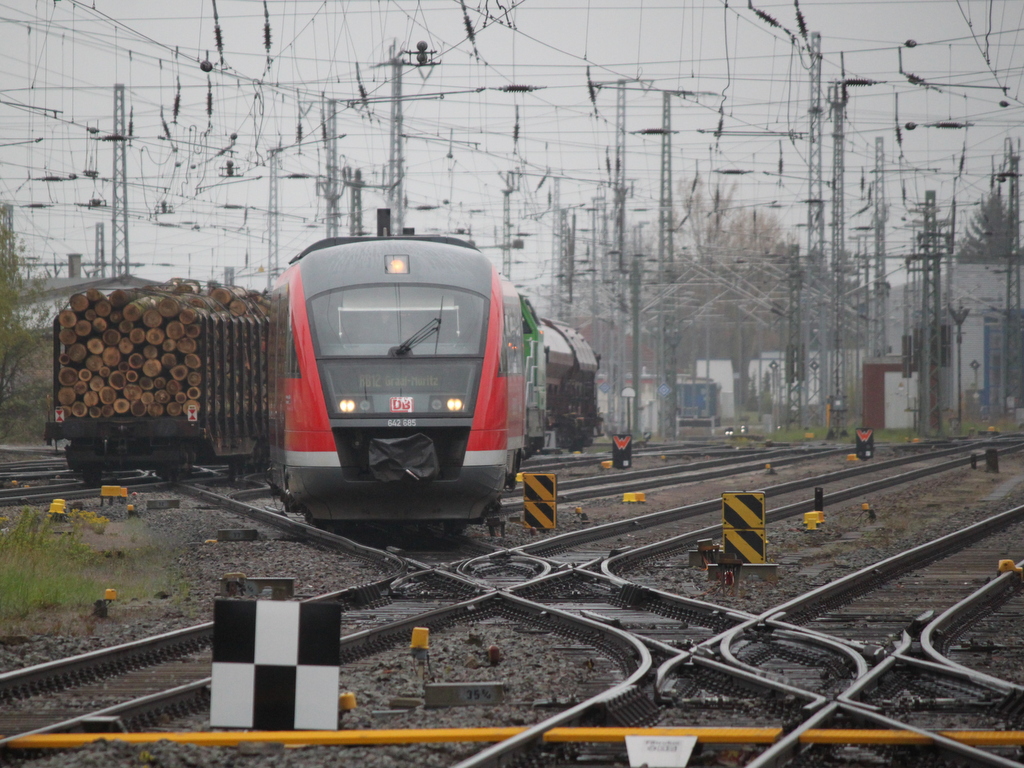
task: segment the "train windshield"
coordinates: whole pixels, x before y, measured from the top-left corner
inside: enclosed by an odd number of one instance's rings
[[[485,336],[487,300],[478,294],[446,287],[391,284],[340,289],[318,295],[310,301],[310,315],[316,338],[319,357],[372,357],[477,356],[482,355]]]

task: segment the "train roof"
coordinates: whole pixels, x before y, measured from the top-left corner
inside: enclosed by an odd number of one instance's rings
[[[397,235],[388,237],[366,236],[348,236],[327,238],[320,240],[304,249],[301,253],[291,259],[289,263],[295,263],[311,252],[335,246],[356,243],[362,243],[382,241],[407,241],[434,242],[458,246],[473,250],[478,250],[468,242],[451,236],[417,235]]]
[[[346,286],[386,283],[401,283],[445,285],[472,291],[489,297],[495,272],[490,260],[478,250],[455,238],[402,236],[398,237],[330,238],[320,241],[304,251],[297,265],[310,296],[314,293]],[[384,261],[398,255],[408,256],[408,274],[386,274]]]

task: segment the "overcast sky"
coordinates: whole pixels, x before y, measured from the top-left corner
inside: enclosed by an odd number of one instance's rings
[[[0,201],[13,205],[15,227],[41,265],[63,264],[71,251],[93,257],[96,222],[105,222],[109,258],[112,146],[113,85],[124,83],[133,121],[128,161],[131,260],[146,277],[222,277],[224,267],[236,267],[240,281],[263,288],[267,261],[268,150],[282,148],[280,243],[282,262],[325,234],[324,205],[315,176],[324,174],[323,98],[343,100],[338,120],[342,162],[379,185],[388,157],[391,69],[379,67],[394,44],[406,51],[425,40],[436,67],[404,67],[407,220],[419,233],[464,230],[498,262],[504,172],[523,173],[512,200],[513,230],[527,234],[512,280],[538,292],[551,281],[550,193],[558,176],[561,205],[583,207],[607,192],[609,152],[614,164],[617,81],[625,80],[630,223],[657,222],[661,137],[635,133],[662,125],[662,91],[685,92],[671,98],[673,171],[682,186],[697,172],[713,183],[735,184],[734,205],[769,205],[805,244],[808,109],[810,60],[799,20],[821,34],[823,90],[844,74],[878,82],[848,89],[845,186],[852,250],[857,226],[871,223],[861,182],[871,183],[876,136],[884,138],[890,250],[897,257],[909,250],[912,211],[933,188],[944,216],[955,194],[962,212],[989,189],[992,168],[1002,163],[1006,139],[1019,140],[1022,109],[1024,3],[1017,0],[789,1],[755,2],[762,18],[743,1],[465,0],[268,0],[177,0],[171,3],[131,0],[0,1]],[[825,108],[825,179],[832,175],[832,124]],[[372,228],[381,193],[366,190],[364,224]],[[917,123],[897,145],[898,124]],[[508,85],[529,86],[527,93],[501,90]],[[215,66],[207,76],[199,66],[205,58]],[[340,231],[347,234],[347,201]],[[943,121],[968,127],[933,127]]]

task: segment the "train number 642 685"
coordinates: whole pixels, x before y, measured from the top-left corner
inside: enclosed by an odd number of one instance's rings
[[[387,423],[388,427],[417,427],[417,419],[388,419]]]

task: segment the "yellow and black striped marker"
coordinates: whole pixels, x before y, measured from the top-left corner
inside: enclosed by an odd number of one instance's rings
[[[524,511],[524,524],[530,527],[537,528],[552,529],[557,525],[556,474],[545,474],[523,473]]]
[[[760,564],[766,562],[766,537],[765,528],[766,510],[764,493],[723,493],[722,499],[723,556],[739,558],[745,563]]]

